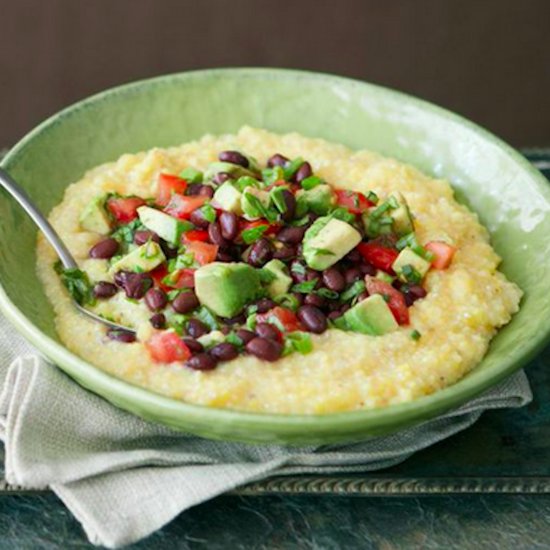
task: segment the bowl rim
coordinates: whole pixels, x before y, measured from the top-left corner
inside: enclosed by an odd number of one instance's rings
[[[19,310],[0,284],[0,310],[22,335],[34,346],[63,370],[87,386],[89,381],[93,382],[93,393],[100,393],[104,390],[120,399],[148,408],[152,406],[166,418],[191,420],[196,417],[202,424],[223,420],[241,428],[258,430],[264,427],[281,435],[322,434],[340,429],[385,429],[395,425],[401,430],[404,418],[411,424],[437,410],[439,415],[480,394],[526,364],[537,355],[550,340],[550,324],[535,333],[519,357],[509,354],[503,361],[486,369],[474,371],[451,386],[408,402],[371,409],[319,414],[301,414],[252,412],[187,403],[158,394],[120,379],[89,363],[43,332]],[[173,73],[139,80],[107,89],[72,104],[49,117],[29,132],[11,148],[0,164],[8,168],[35,138],[80,110],[107,100],[116,95],[137,93],[144,86],[152,86],[174,80],[184,83],[193,79],[233,77],[271,78],[299,80],[303,79],[363,88],[370,93],[391,96],[421,110],[426,111],[466,128],[481,138],[490,142],[504,153],[532,178],[542,194],[550,201],[550,187],[542,174],[518,152],[498,137],[462,116],[420,98],[379,85],[331,74],[304,70],[258,67],[227,67]],[[172,424],[177,430],[185,429]],[[229,435],[227,439],[239,439]]]

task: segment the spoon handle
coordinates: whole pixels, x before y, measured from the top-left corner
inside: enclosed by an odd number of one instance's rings
[[[25,192],[11,177],[11,176],[0,167],[0,187],[4,188],[20,205],[26,212],[42,232],[57,254],[65,268],[77,268],[76,262],[67,248],[47,219],[36,207],[32,201]]]

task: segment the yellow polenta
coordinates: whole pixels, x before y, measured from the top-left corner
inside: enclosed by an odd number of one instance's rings
[[[369,336],[332,329],[319,336],[313,335],[314,351],[308,355],[292,354],[273,363],[265,362],[251,356],[242,356],[209,372],[193,371],[179,364],[161,365],[152,363],[142,342],[126,344],[106,339],[104,326],[86,319],[76,311],[52,266],[57,257],[41,237],[38,243],[38,272],[55,310],[57,331],[67,347],[81,357],[117,377],[167,396],[196,404],[270,413],[326,413],[378,407],[404,402],[429,394],[456,382],[480,361],[497,329],[508,322],[517,309],[522,291],[496,270],[500,259],[490,245],[488,233],[479,223],[476,215],[455,201],[450,185],[445,181],[430,178],[412,167],[367,151],[352,151],[342,146],[295,134],[280,135],[246,127],[237,134],[219,137],[209,136],[183,146],[124,155],[115,162],[96,167],[67,189],[63,201],[51,211],[50,220],[82,267],[95,280],[106,280],[107,260],[88,260],[88,250],[102,237],[82,230],[77,219],[91,199],[107,192],[154,197],[157,176],[161,170],[177,173],[188,166],[202,169],[215,160],[220,150],[235,149],[246,151],[263,163],[276,151],[290,158],[301,156],[310,162],[316,174],[337,186],[365,192],[372,190],[383,198],[396,189],[405,196],[415,217],[416,234],[421,244],[434,239],[446,241],[459,248],[450,268],[444,271],[430,270],[425,283],[428,295],[410,308],[411,324],[385,336]],[[151,329],[148,322],[150,314],[144,306],[131,303],[120,293],[110,303],[122,318],[126,317],[139,326],[140,339],[146,338]],[[413,328],[423,335],[417,342],[410,337]]]

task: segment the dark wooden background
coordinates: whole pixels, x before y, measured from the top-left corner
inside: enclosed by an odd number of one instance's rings
[[[194,0],[0,0],[0,146],[11,144],[49,114],[85,96],[120,83],[164,73],[208,67],[233,66],[271,66],[301,68],[336,73],[387,85],[422,97],[459,112],[485,126],[515,145],[550,145],[550,0]]]

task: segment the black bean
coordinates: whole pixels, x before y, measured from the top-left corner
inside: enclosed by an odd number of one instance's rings
[[[256,302],[257,309],[257,313],[264,313],[275,307],[276,305],[274,301],[268,298],[263,298]]]
[[[233,256],[230,253],[223,250],[219,250],[217,253],[216,258],[217,261],[229,263],[233,262],[234,260]]]
[[[205,218],[203,213],[200,209],[196,209],[190,214],[189,221],[201,229],[207,229],[210,222]]]
[[[258,337],[279,341],[280,337],[280,333],[278,329],[269,323],[258,323],[255,328],[255,331]]]
[[[321,296],[316,294],[307,294],[304,299],[304,304],[314,306],[318,308],[322,308],[326,306],[327,304],[327,300]]]
[[[289,162],[288,158],[278,153],[273,155],[268,159],[267,164],[270,168],[277,166],[283,167]]]
[[[340,310],[341,314],[343,314],[350,309],[351,306],[349,304],[345,304],[341,306]]]
[[[116,285],[112,283],[104,281],[99,281],[101,282],[96,283],[93,288],[93,292],[94,296],[98,298],[103,299],[109,298],[115,295],[118,291]]]
[[[148,308],[153,312],[158,311],[162,309],[166,306],[168,302],[168,298],[166,294],[162,289],[158,288],[150,288],[146,293],[144,297],[145,302]]]
[[[330,320],[334,320],[342,316],[342,314],[339,310],[335,310],[330,312],[327,317]]]
[[[265,238],[261,238],[253,244],[248,256],[248,263],[255,267],[260,267],[272,259],[273,255],[273,250],[271,245],[269,241]]]
[[[247,329],[242,329],[242,328],[236,331],[236,335],[242,340],[244,344],[246,344],[256,337],[255,333]]]
[[[89,257],[96,259],[108,259],[112,257],[117,253],[119,246],[118,241],[113,238],[108,238],[99,242],[95,245],[89,250]]]
[[[233,150],[224,151],[219,153],[218,158],[220,161],[238,165],[242,166],[245,168],[249,167],[249,162],[247,158],[239,152]]]
[[[239,230],[238,217],[234,213],[225,211],[220,214],[219,219],[219,223],[221,231],[222,238],[232,241],[237,235]]]
[[[153,280],[147,273],[138,273],[125,271],[121,271],[115,274],[114,281],[119,287],[123,288],[128,298],[137,299],[142,298],[145,294],[153,285]]]
[[[198,195],[200,196],[204,196],[210,198],[214,197],[214,190],[211,186],[207,185],[203,185],[201,189],[199,190]]]
[[[136,337],[135,333],[123,330],[115,329],[109,329],[107,332],[107,336],[112,340],[125,343],[131,343],[136,341]]]
[[[414,284],[409,284],[405,285],[404,284],[402,289],[407,307],[410,307],[416,300],[424,298],[427,294],[426,290],[422,286]]]
[[[166,324],[166,318],[164,314],[162,313],[156,313],[150,317],[149,321],[153,328],[157,329],[161,329],[165,328]]]
[[[210,332],[210,329],[201,321],[197,319],[190,319],[187,326],[187,334],[193,338],[198,338]]]
[[[362,257],[360,253],[357,249],[353,249],[346,255],[344,259],[349,262],[356,263],[361,261]]]
[[[213,356],[220,361],[229,361],[235,359],[239,354],[238,349],[233,344],[226,342],[215,345],[215,346],[210,349],[209,353]]]
[[[196,370],[205,371],[212,370],[216,367],[217,363],[217,359],[207,353],[198,353],[186,361],[185,365],[189,368]]]
[[[294,246],[284,245],[279,248],[276,248],[272,258],[283,260],[289,260],[296,257],[296,249]]]
[[[228,246],[229,243],[222,235],[220,223],[216,222],[210,223],[208,227],[208,233],[210,242],[223,248],[224,247]]]
[[[307,272],[307,268],[306,268],[304,263],[298,260],[294,260],[291,264],[290,270],[290,274],[294,282],[299,283],[306,281]]]
[[[161,239],[159,244],[163,252],[167,259],[171,259],[176,257],[178,254],[178,248],[173,246],[169,244],[165,241]]]
[[[304,294],[300,293],[292,293],[292,295],[295,299],[297,301],[298,307],[304,304]]]
[[[189,195],[194,196],[199,194],[203,186],[201,183],[193,183],[189,185],[188,186],[186,191],[188,196]]]
[[[198,299],[196,295],[193,291],[186,291],[181,293],[172,301],[172,308],[178,313],[183,314],[188,313],[195,309],[200,305]]]
[[[368,262],[365,261],[359,265],[359,267],[363,275],[369,275],[374,276],[376,273],[376,269],[373,265]]]
[[[336,292],[340,292],[344,290],[346,285],[345,279],[341,273],[336,267],[331,267],[322,272],[322,280],[325,286],[329,289]]]
[[[205,350],[202,344],[197,340],[193,338],[187,337],[183,337],[185,338],[182,338],[183,343],[185,344],[192,353],[199,353]]]
[[[285,207],[285,211],[283,212],[281,216],[284,221],[288,222],[294,219],[295,214],[296,210],[296,201],[295,197],[293,193],[286,189],[282,191],[282,196],[284,203]]]
[[[296,227],[288,226],[282,228],[277,234],[276,238],[280,241],[287,244],[296,244],[300,243],[303,239],[306,228],[302,227]]]
[[[246,322],[246,314],[242,313],[230,318],[225,318],[224,321],[228,325],[243,324]]]
[[[160,239],[158,235],[152,231],[146,230],[135,231],[134,238],[134,243],[139,246],[144,244],[151,240],[158,243]]]
[[[292,180],[299,184],[305,179],[311,176],[313,173],[311,166],[309,162],[304,162],[299,168],[295,174]]]
[[[216,174],[215,174],[212,180],[215,184],[220,185],[231,178],[230,174],[229,174],[225,172],[220,172]]]
[[[361,279],[362,278],[362,274],[361,270],[358,266],[354,266],[349,268],[345,271],[344,276],[346,284],[350,285],[354,282]]]
[[[255,337],[246,344],[246,351],[250,354],[267,361],[275,361],[281,357],[283,349],[283,345],[277,341],[259,337]]]
[[[308,331],[319,334],[325,331],[327,327],[327,320],[325,314],[321,310],[314,306],[308,305],[304,305],[298,309],[297,317]]]
[[[307,214],[308,220],[308,222],[303,226],[307,228],[306,229],[310,227],[319,217],[319,216],[311,212]]]

